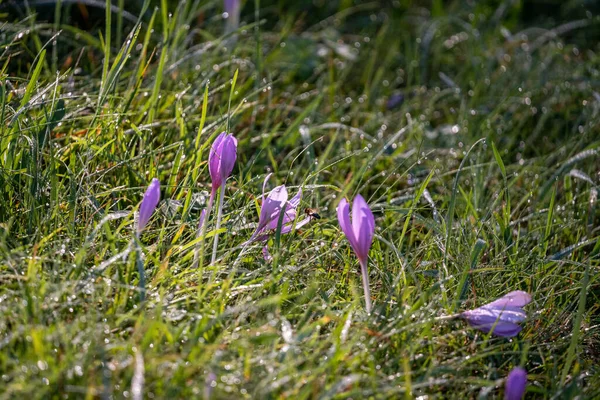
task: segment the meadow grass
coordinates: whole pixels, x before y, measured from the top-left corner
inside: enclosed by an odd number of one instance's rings
[[[523,21],[523,2],[408,2],[325,3],[319,8],[308,3],[245,1],[239,30],[225,35],[221,3],[200,1],[143,3],[119,1],[95,15],[103,23],[87,28],[71,19],[77,5],[63,0],[63,5],[13,12],[4,3],[0,45],[0,398],[344,398],[502,398],[505,375],[518,364],[529,371],[527,398],[598,398],[600,394],[600,214],[599,19],[583,1],[561,2],[551,17]],[[301,208],[317,208],[320,218],[290,235],[274,235],[268,243],[273,260],[265,261],[260,242],[245,246],[258,221],[263,178],[273,172],[269,188],[285,183],[292,194],[303,188]],[[216,263],[210,264],[216,217],[214,210],[204,237],[196,237],[199,216],[211,190],[206,158],[212,140],[224,130],[238,138],[238,161],[227,184]],[[377,228],[369,259],[373,313],[366,314],[358,263],[334,215],[338,201],[361,193],[375,214]],[[511,339],[486,335],[451,317],[514,290],[525,290],[533,296],[521,334]],[[146,276],[146,300],[141,302],[134,245],[136,212],[145,189],[153,177],[160,178],[162,202],[140,239]],[[206,241],[198,268],[191,268],[199,241]]]

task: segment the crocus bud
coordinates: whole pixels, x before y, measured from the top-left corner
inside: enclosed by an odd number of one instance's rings
[[[224,132],[217,136],[212,145],[209,156],[209,172],[211,176],[212,184],[212,191],[214,192],[223,185],[227,178],[231,175],[237,156],[237,139],[232,135]]]
[[[366,262],[372,241],[374,236],[375,224],[374,217],[367,203],[361,195],[357,195],[353,201],[352,214],[352,222],[350,219],[350,214],[349,205],[346,199],[342,199],[339,204],[337,210],[338,220],[343,231],[355,253],[361,262]]]
[[[139,216],[138,220],[137,229],[138,235],[143,231],[160,200],[160,183],[157,178],[153,178],[149,186],[144,194],[140,207],[139,212]]]
[[[522,307],[526,305],[531,301],[531,297],[528,293],[521,291],[513,291],[494,301],[472,310],[465,311],[461,315],[470,325],[486,333],[491,331],[495,336],[510,337],[516,336],[522,329],[518,324],[526,319],[526,314]]]
[[[527,383],[527,373],[524,368],[519,367],[515,367],[509,374],[506,381],[505,387],[505,391],[504,400],[521,400],[525,392],[526,387]]]

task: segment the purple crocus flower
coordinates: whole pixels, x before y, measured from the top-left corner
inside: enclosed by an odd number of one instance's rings
[[[212,190],[211,197],[213,197],[216,190],[220,188],[231,174],[237,157],[237,140],[233,135],[222,132],[214,141],[211,147],[208,164],[212,182]]]
[[[232,135],[222,131],[215,139],[211,147],[208,160],[208,166],[212,184],[211,192],[206,211],[201,214],[197,232],[197,237],[203,236],[207,229],[205,224],[210,216],[217,191],[221,188],[220,196],[218,206],[218,211],[216,229],[218,231],[220,227],[224,197],[224,188],[226,180],[231,174],[237,158],[237,139]],[[197,246],[195,250],[193,268],[198,265],[200,255],[204,248],[204,238]],[[212,259],[211,263],[214,264],[218,245],[218,232],[214,238]]]
[[[475,309],[463,312],[461,315],[470,325],[486,333],[491,331],[495,336],[510,337],[516,336],[522,329],[518,324],[526,319],[526,313],[522,308],[531,301],[531,297],[528,293],[521,291],[513,291],[492,302]]]
[[[374,217],[368,205],[362,196],[358,194],[353,201],[352,214],[352,222],[350,219],[349,205],[346,199],[342,199],[339,204],[337,210],[338,220],[343,231],[360,261],[366,261],[368,257],[368,253],[373,239],[375,226]]]
[[[284,212],[281,230],[281,234],[290,233],[294,225],[293,223],[297,215],[296,208],[299,206],[302,194],[301,190],[291,199],[288,202],[288,193],[285,185],[276,186],[265,198],[265,190],[267,182],[272,174],[270,174],[264,179],[261,211],[257,228],[249,241],[266,240],[269,236],[268,231],[277,229],[281,213]],[[299,228],[310,222],[310,216],[296,223],[295,227]]]
[[[154,211],[160,200],[160,183],[157,178],[153,178],[149,186],[144,194],[139,210],[139,214],[137,228],[137,232],[138,236],[139,236],[147,224],[151,216]]]
[[[526,387],[527,383],[527,374],[526,370],[520,367],[517,367],[510,371],[506,381],[504,399],[507,400],[521,400],[525,392]]]
[[[367,267],[368,255],[374,235],[375,225],[374,217],[368,205],[362,196],[359,193],[354,199],[352,209],[352,221],[350,217],[349,205],[346,199],[342,199],[339,204],[337,210],[338,220],[341,228],[358,258],[361,266],[361,271],[367,312],[369,313],[371,309],[371,303],[368,272]]]

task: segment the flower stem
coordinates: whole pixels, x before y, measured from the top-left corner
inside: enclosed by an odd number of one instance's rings
[[[194,257],[194,261],[192,265],[192,269],[196,269],[198,267],[200,259],[203,259],[204,253],[204,240],[206,233],[206,229],[213,205],[216,192],[213,190],[211,193],[204,218],[200,223],[198,227],[196,238],[201,237],[201,241],[196,245]]]
[[[211,260],[211,264],[215,264],[217,254],[218,240],[219,236],[218,231],[220,228],[222,216],[222,211],[224,199],[225,184],[224,182],[220,189],[220,194],[219,199],[217,219],[215,230],[215,236],[213,244],[213,251]]]
[[[145,270],[142,258],[142,251],[140,243],[140,236],[137,232],[134,240],[135,244],[136,256],[136,264],[138,271],[139,276],[138,280],[138,284],[140,292],[140,302],[143,302],[145,299],[145,294],[146,290],[145,285]]]
[[[367,313],[370,314],[372,307],[370,290],[369,283],[369,279],[367,265],[367,259],[363,260],[359,260],[361,268],[362,279],[365,298],[365,302],[366,308]]]

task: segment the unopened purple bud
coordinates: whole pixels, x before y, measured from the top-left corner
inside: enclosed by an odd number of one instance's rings
[[[137,229],[138,234],[142,232],[149,220],[160,200],[160,183],[157,178],[153,178],[149,186],[144,194],[140,207],[139,212],[139,216],[138,220]]]
[[[209,156],[209,172],[211,176],[213,192],[223,185],[226,180],[231,174],[237,158],[237,139],[232,135],[224,132],[217,136],[212,145]]]
[[[361,195],[357,195],[353,201],[352,214],[352,221],[350,215],[349,205],[346,199],[342,199],[339,204],[337,210],[337,214],[340,225],[351,246],[359,259],[363,262],[367,260],[371,244],[374,236],[375,224],[374,217],[367,203]]]
[[[507,378],[505,386],[505,391],[504,400],[521,400],[525,392],[527,383],[527,372],[522,367],[517,367],[511,370]]]

